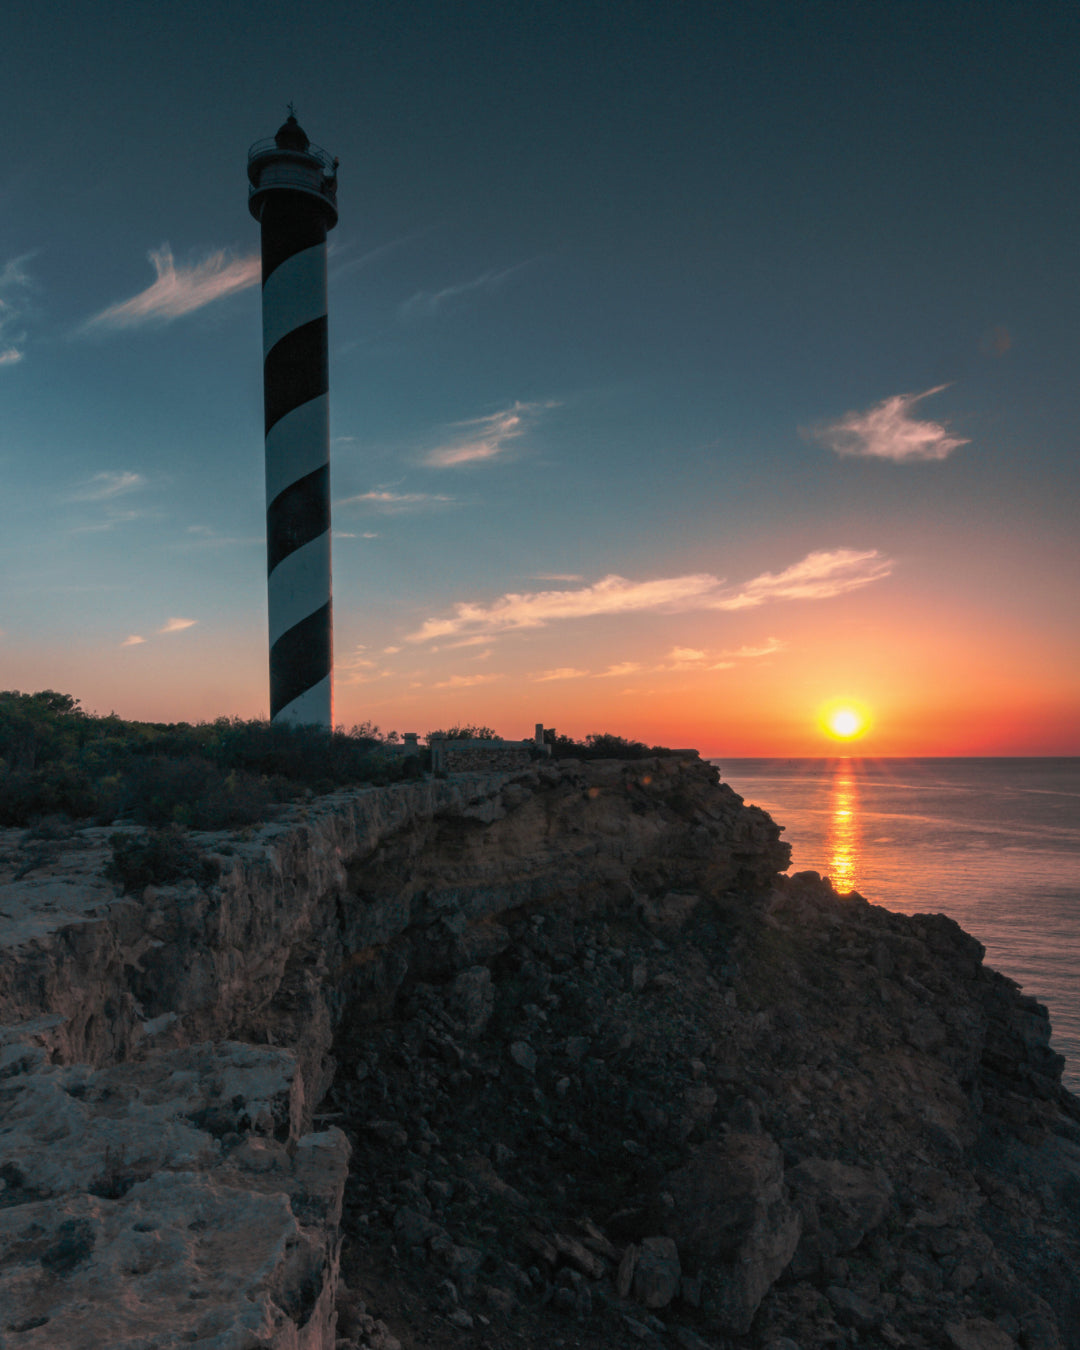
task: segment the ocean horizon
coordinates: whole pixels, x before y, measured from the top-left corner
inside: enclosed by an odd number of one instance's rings
[[[768,810],[792,846],[791,872],[816,871],[830,878],[839,892],[856,891],[869,901],[902,913],[939,912],[948,915],[985,945],[987,963],[1012,979],[1049,1008],[1055,1048],[1066,1057],[1064,1081],[1073,1092],[1080,1092],[1080,861],[1080,757],[931,757],[901,758],[838,756],[817,758],[712,758],[723,779],[748,802]]]

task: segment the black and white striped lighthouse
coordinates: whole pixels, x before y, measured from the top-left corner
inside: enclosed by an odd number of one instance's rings
[[[326,264],[326,233],[337,223],[337,161],[311,143],[291,112],[273,139],[257,142],[248,153],[249,208],[261,227],[269,631],[270,709],[271,720],[333,727],[333,700]]]

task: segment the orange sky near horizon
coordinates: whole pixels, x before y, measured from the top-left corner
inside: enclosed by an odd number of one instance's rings
[[[810,605],[774,606],[739,618],[737,644],[726,638],[727,616],[688,614],[607,617],[494,636],[488,644],[433,652],[400,651],[394,670],[373,669],[379,662],[338,653],[335,720],[346,727],[369,719],[384,730],[427,732],[457,723],[484,723],[509,738],[530,736],[537,721],[575,737],[607,731],[652,744],[697,747],[706,757],[1080,755],[1080,713],[1067,636],[1043,646],[1033,667],[1022,626],[985,627],[979,616],[964,617],[892,595],[886,617],[879,596],[869,590]],[[87,642],[47,650],[8,648],[4,684],[26,690],[49,686],[77,696],[86,710],[151,721],[208,720],[220,715],[266,716],[266,690],[262,635],[254,620],[242,631],[199,624],[118,653]],[[819,724],[823,707],[847,702],[867,712],[866,733],[845,742],[827,734]],[[601,673],[621,665],[640,667],[619,676]]]

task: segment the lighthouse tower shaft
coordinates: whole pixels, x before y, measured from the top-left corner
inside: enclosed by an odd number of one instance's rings
[[[252,146],[248,164],[250,210],[261,226],[270,704],[272,721],[333,727],[333,683],[326,266],[326,233],[336,222],[336,162],[310,142],[292,114],[273,139]]]

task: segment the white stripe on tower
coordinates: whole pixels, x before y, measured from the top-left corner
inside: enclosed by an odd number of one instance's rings
[[[271,719],[333,726],[326,268],[326,231],[336,223],[336,162],[313,146],[291,115],[272,141],[255,145],[249,155],[250,207],[262,228],[264,371]]]

